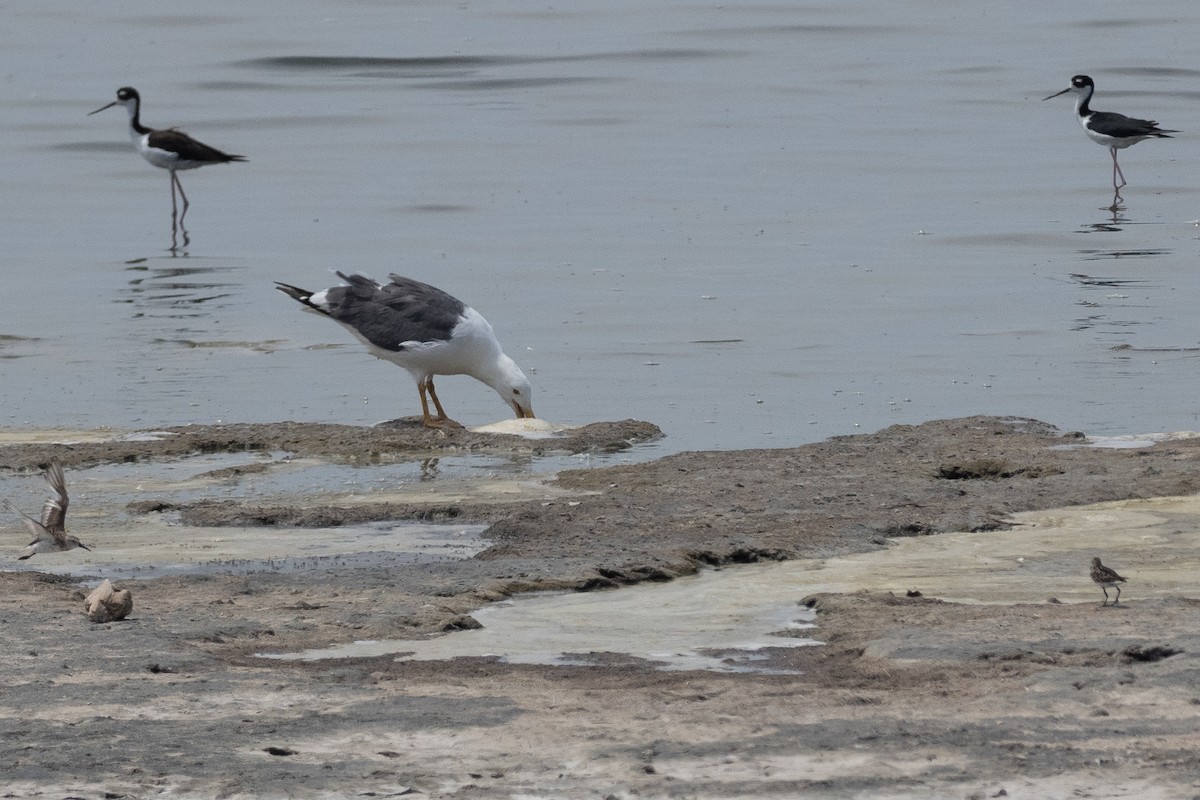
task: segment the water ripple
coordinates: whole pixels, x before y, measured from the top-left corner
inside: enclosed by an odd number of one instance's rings
[[[550,56],[526,56],[468,55],[410,57],[326,56],[283,56],[256,58],[233,62],[232,66],[259,69],[298,71],[356,71],[370,77],[393,77],[398,73],[413,73],[428,77],[429,71],[458,71],[533,64],[599,61],[633,61],[690,60],[733,56],[729,51],[700,48],[656,48],[641,50],[601,52]]]

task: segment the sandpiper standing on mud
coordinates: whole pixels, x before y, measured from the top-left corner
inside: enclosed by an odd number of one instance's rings
[[[1118,604],[1121,590],[1119,584],[1127,580],[1112,569],[1102,564],[1100,558],[1093,557],[1090,575],[1092,580],[1099,585],[1104,593],[1104,600],[1101,607],[1108,605],[1107,588],[1115,588],[1117,593],[1113,605]]]

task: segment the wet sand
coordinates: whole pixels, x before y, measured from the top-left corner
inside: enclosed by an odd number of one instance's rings
[[[681,453],[650,463],[565,471],[523,494],[314,502],[313,497],[146,498],[104,518],[104,524],[147,525],[154,517],[176,518],[179,538],[193,526],[315,527],[404,519],[485,523],[486,548],[469,558],[413,563],[327,560],[308,570],[186,574],[120,582],[134,593],[134,613],[123,622],[93,626],[83,614],[84,581],[40,572],[6,572],[0,610],[4,681],[0,746],[9,795],[256,797],[421,796],[444,798],[574,797],[946,797],[1191,796],[1200,782],[1196,718],[1197,594],[1186,581],[1195,571],[1196,509],[1181,500],[1200,486],[1200,439],[1175,439],[1120,449],[1089,447],[1085,438],[1038,422],[978,417],[898,427],[791,449]],[[480,625],[472,614],[492,601],[538,590],[599,591],[711,570],[766,569],[776,561],[799,564],[795,608],[816,610],[815,647],[769,648],[760,653],[779,674],[657,670],[651,661],[613,652],[585,653],[587,666],[518,665],[480,656],[423,662],[384,656],[315,661],[261,658],[371,639],[420,639]],[[110,463],[160,465],[199,452],[276,453],[376,465],[441,452],[511,452],[555,445],[497,435],[281,424],[214,427],[72,444],[0,444],[0,466],[31,471],[56,454],[69,472]],[[1091,555],[1102,555],[1130,578],[1118,607],[1104,608],[1085,571]],[[654,427],[631,422],[594,427],[566,450],[615,448],[654,434]],[[102,524],[86,515],[80,520],[101,550]],[[258,473],[234,468],[220,478],[237,484]],[[77,551],[33,559],[66,563]],[[1074,516],[1052,510],[1098,503]]]

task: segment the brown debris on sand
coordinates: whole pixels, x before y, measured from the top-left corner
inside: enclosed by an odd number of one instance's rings
[[[85,600],[85,606],[89,619],[96,623],[104,623],[122,620],[132,612],[133,605],[131,592],[127,589],[116,589],[110,580],[106,579],[98,587],[89,594]]]

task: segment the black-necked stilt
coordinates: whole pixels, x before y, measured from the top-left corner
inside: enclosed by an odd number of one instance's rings
[[[448,418],[434,390],[433,375],[467,374],[493,388],[520,418],[533,418],[530,382],[514,361],[505,355],[489,323],[478,312],[442,290],[392,273],[386,286],[362,275],[337,274],[346,284],[315,293],[276,281],[278,289],[303,304],[306,309],[337,321],[368,347],[369,353],[406,369],[417,383],[421,401],[423,423],[430,428],[462,427]],[[426,392],[437,410],[437,418],[430,416]]]
[[[65,528],[66,513],[69,503],[63,470],[58,460],[54,458],[45,472],[45,479],[54,493],[54,497],[48,498],[44,504],[40,521],[21,512],[8,501],[2,501],[5,508],[21,517],[23,521],[35,538],[24,550],[18,560],[25,560],[38,553],[66,551],[77,548],[91,549],[74,536],[67,534]]]
[[[116,105],[124,106],[129,116],[131,140],[137,150],[151,165],[169,170],[172,196],[173,227],[176,219],[177,209],[175,192],[176,188],[183,202],[183,212],[177,216],[180,226],[190,204],[177,176],[177,171],[199,168],[205,165],[247,161],[244,156],[227,154],[192,138],[185,133],[174,128],[166,129],[152,129],[140,124],[140,95],[133,87],[123,87],[117,90],[116,100],[88,114],[92,115]]]
[[[1095,89],[1094,81],[1087,75],[1077,75],[1072,78],[1070,87],[1043,99],[1047,100],[1068,93],[1076,93],[1075,112],[1087,136],[1097,143],[1109,148],[1113,163],[1113,188],[1119,190],[1126,182],[1117,160],[1117,151],[1149,138],[1173,138],[1168,135],[1179,131],[1158,128],[1156,121],[1131,118],[1117,113],[1092,111],[1088,106]],[[1118,175],[1121,182],[1117,183]]]

